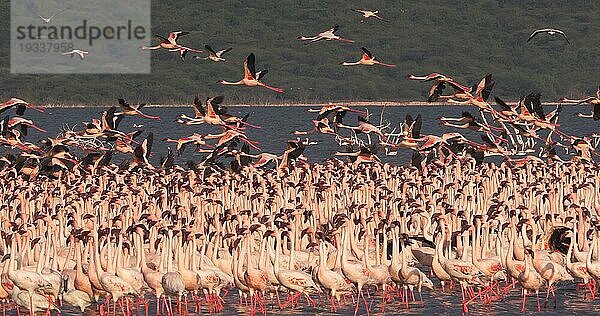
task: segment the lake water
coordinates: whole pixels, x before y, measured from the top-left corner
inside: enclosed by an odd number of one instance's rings
[[[285,141],[298,137],[290,133],[296,130],[309,131],[313,126],[311,121],[316,117],[316,113],[307,112],[308,107],[286,106],[255,107],[251,106],[228,106],[229,113],[240,117],[250,112],[249,123],[261,125],[260,129],[248,128],[246,132],[249,138],[260,142],[259,147],[264,151],[280,155],[285,149]],[[144,113],[161,116],[161,120],[157,121],[140,117],[124,117],[118,129],[127,132],[135,130],[134,124],[142,124],[144,133],[135,140],[141,141],[148,131],[154,132],[153,156],[151,160],[154,164],[165,154],[168,146],[175,148],[176,144],[163,142],[163,137],[178,138],[188,136],[195,132],[202,134],[210,133],[215,134],[221,133],[220,127],[204,125],[186,126],[175,122],[178,115],[183,113],[193,117],[193,111],[191,107],[154,107],[144,108]],[[388,131],[395,127],[397,131],[406,114],[416,115],[421,114],[423,119],[422,134],[440,135],[447,132],[460,132],[472,141],[481,142],[480,136],[468,130],[442,126],[437,118],[441,116],[452,117],[460,117],[462,111],[470,111],[474,116],[479,116],[475,108],[471,106],[410,106],[390,107],[368,106],[368,110],[371,115],[371,121],[378,126],[383,110],[383,120],[391,125]],[[106,108],[94,107],[90,108],[49,108],[44,114],[30,110],[26,111],[26,117],[32,118],[36,124],[48,131],[46,135],[33,130],[26,139],[30,141],[57,134],[66,124],[72,128],[77,123],[75,130],[83,129],[83,121],[89,121],[92,117],[99,118]],[[559,121],[561,125],[560,130],[571,135],[582,136],[600,132],[600,122],[575,116],[577,112],[590,113],[590,106],[567,106],[563,108]],[[307,147],[305,154],[311,162],[319,162],[331,157],[340,148],[331,135],[324,135],[316,133],[302,137],[319,144]],[[395,157],[378,154],[383,161],[407,165],[413,152],[406,149],[400,149]],[[183,163],[189,160],[199,161],[207,154],[195,153],[193,145],[188,147],[182,157],[176,157],[176,163]],[[349,112],[343,122],[348,125],[357,125],[357,115]],[[114,155],[113,162],[118,163],[129,156],[123,155]],[[552,111],[554,107],[544,107],[547,112]],[[342,134],[349,135],[349,131],[342,130]],[[546,131],[540,134],[546,136]]]

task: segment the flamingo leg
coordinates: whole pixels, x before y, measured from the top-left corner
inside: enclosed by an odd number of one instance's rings
[[[284,93],[284,90],[283,89],[269,86],[261,82],[260,81],[259,86],[261,86],[270,90],[280,93]]]
[[[527,292],[524,288],[522,291],[523,292],[523,296],[522,307],[521,311],[523,312],[525,311],[525,307],[526,301]]]

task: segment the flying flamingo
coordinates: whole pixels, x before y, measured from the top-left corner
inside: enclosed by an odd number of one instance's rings
[[[71,51],[62,53],[62,55],[70,55],[70,57],[74,57],[74,55],[77,55],[81,58],[79,59],[84,59],[87,54],[89,54],[89,52],[88,51],[78,50],[80,49],[76,49]]]
[[[27,128],[32,128],[40,132],[45,133],[47,131],[43,129],[34,124],[31,120],[20,117],[16,116],[18,117],[13,117],[8,120],[8,127],[11,128],[19,127],[22,135],[27,137]]]
[[[186,145],[192,143],[190,144],[195,144],[198,146],[206,146],[210,148],[212,147],[212,146],[206,143],[201,135],[197,133],[195,133],[190,136],[184,137],[178,139],[164,138],[163,141],[168,142],[173,142],[177,144],[176,151],[177,149],[178,155],[181,155],[185,149]]]
[[[358,151],[344,152],[335,152],[334,155],[337,156],[345,156],[350,157],[350,160],[353,161],[353,166],[355,167],[362,163],[382,163],[378,156],[377,157],[374,150],[363,146],[362,145]]]
[[[576,99],[563,98],[559,101],[561,102],[570,103],[574,103],[578,104],[587,103],[594,104],[592,105],[600,104],[600,85],[599,85],[596,91],[596,95],[594,96],[587,97],[582,99]]]
[[[61,13],[67,10],[69,8],[63,8],[65,9],[60,10],[48,18],[46,18],[37,13],[33,11],[29,10],[30,12],[36,15],[43,20],[43,22],[47,24],[50,23],[52,19]]]
[[[477,86],[474,94],[467,93],[467,101],[458,101],[451,98],[447,102],[458,104],[464,104],[462,105],[471,104],[477,106],[481,111],[488,112],[492,112],[494,111],[490,104],[486,102],[490,95],[495,82],[492,78],[492,74],[488,74],[481,80]]]
[[[447,99],[449,98],[468,99],[471,95],[472,88],[462,85],[456,82],[452,78],[440,73],[435,72],[427,75],[421,76],[417,76],[413,74],[410,74],[406,77],[410,80],[415,80],[425,82],[434,81],[434,82],[429,91],[428,98],[428,102],[434,102],[441,98]],[[446,84],[451,86],[456,92],[452,95],[442,95],[443,91],[447,85]]]
[[[341,128],[345,128],[348,129],[353,130],[357,133],[361,133],[368,134],[373,133],[378,135],[380,139],[381,140],[385,141],[387,140],[387,136],[383,134],[382,130],[376,127],[365,118],[366,117],[358,116],[358,125],[356,126],[350,126],[339,123],[337,126]]]
[[[223,61],[227,61],[221,57],[226,53],[233,49],[230,47],[222,50],[216,51],[213,50],[209,45],[205,45],[205,48],[209,51],[209,55],[206,57],[195,56],[192,58],[196,59],[207,60],[211,60],[215,62]]]
[[[329,118],[325,117],[320,120],[313,120],[314,128],[308,131],[294,131],[293,134],[298,135],[306,135],[311,134],[317,132],[324,134],[331,134],[335,135],[336,134],[334,129],[330,127],[329,122]]]
[[[355,62],[343,62],[339,64],[345,66],[362,65],[366,65],[370,66],[375,65],[380,65],[391,68],[395,68],[396,66],[397,65],[383,63],[379,61],[378,61],[376,57],[372,55],[372,53],[364,47],[360,47],[363,53],[361,59]]]
[[[570,44],[570,43],[566,35],[563,31],[556,29],[551,28],[547,28],[545,29],[540,29],[536,30],[531,34],[527,40],[527,42],[531,41],[536,35],[542,33],[546,33],[550,35],[554,35],[559,34]]]
[[[133,116],[138,115],[147,118],[156,120],[160,120],[160,117],[156,116],[151,116],[141,112],[140,109],[144,107],[146,105],[145,103],[139,104],[140,105],[134,107],[124,100],[124,99],[120,98],[118,100],[120,107],[121,105],[122,112],[116,113],[113,114],[116,116],[124,115]]]
[[[185,57],[189,51],[198,53],[202,53],[204,51],[194,49],[181,45],[176,42],[179,37],[189,34],[189,32],[181,31],[175,31],[169,33],[168,37],[166,38],[159,34],[155,34],[155,37],[157,37],[162,41],[157,45],[148,47],[146,46],[139,46],[143,50],[149,50],[166,49],[170,52],[179,51],[181,60],[185,62]]]
[[[364,23],[367,19],[372,17],[385,22],[389,22],[389,21],[378,16],[379,11],[377,10],[373,11],[367,10],[353,9],[353,11],[357,12],[362,14],[361,23]]]
[[[255,65],[255,56],[252,52],[244,62],[244,78],[237,82],[230,82],[223,80],[216,82],[225,85],[243,85],[251,87],[260,86],[274,91],[279,93],[283,93],[284,89],[272,87],[265,84],[260,81],[268,71],[267,70],[263,70],[259,72],[256,72]]]
[[[35,110],[39,112],[44,112],[45,110],[43,107],[36,105],[30,103],[18,98],[11,98],[10,100],[1,104],[0,105],[0,114],[9,109],[13,107],[16,107],[16,114],[20,116],[24,115],[24,112],[26,108],[30,108]]]
[[[348,112],[359,113],[357,114],[365,115],[368,113],[367,112],[350,108],[350,107],[340,104],[333,103],[329,103],[319,108],[321,109],[309,109],[306,111],[311,112],[318,113],[317,120],[319,120],[325,117],[328,117],[331,113]]]
[[[315,36],[308,37],[303,35],[300,36],[296,39],[303,41],[305,41],[305,45],[323,40],[330,41],[335,40],[343,42],[352,43],[355,41],[343,38],[334,34],[339,29],[339,25],[335,25],[334,27],[326,31],[320,33]]]

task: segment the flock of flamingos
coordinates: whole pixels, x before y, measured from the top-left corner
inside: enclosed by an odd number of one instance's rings
[[[65,129],[58,135],[33,143],[25,140],[32,128],[43,133],[44,129],[23,115],[30,110],[44,111],[44,107],[14,98],[0,105],[0,113],[11,113],[2,120],[0,143],[7,148],[1,162],[0,204],[2,264],[0,295],[3,313],[13,307],[33,313],[59,311],[65,306],[97,310],[102,314],[183,314],[199,312],[228,312],[223,303],[237,302],[252,314],[296,308],[300,304],[334,311],[353,303],[355,313],[368,313],[398,299],[407,309],[423,304],[422,290],[460,294],[464,313],[473,304],[494,304],[521,290],[523,312],[529,295],[535,295],[537,311],[557,302],[555,291],[558,284],[576,282],[578,294],[594,303],[600,278],[600,193],[600,166],[594,159],[600,138],[595,134],[578,137],[560,129],[560,106],[545,114],[538,93],[525,96],[512,105],[495,96],[495,106],[488,102],[495,82],[489,74],[471,88],[437,72],[424,76],[409,75],[408,79],[432,83],[427,101],[443,100],[477,109],[479,117],[464,111],[460,117],[438,118],[448,128],[470,130],[481,135],[481,142],[471,140],[456,131],[435,136],[421,132],[422,117],[406,117],[399,130],[373,123],[365,111],[339,104],[328,104],[308,111],[316,115],[307,131],[293,131],[295,135],[328,134],[341,145],[336,157],[321,163],[310,163],[302,153],[309,144],[291,139],[281,155],[261,151],[258,141],[251,139],[252,119],[228,114],[221,96],[193,100],[194,116],[179,115],[179,124],[215,126],[215,134],[194,134],[181,139],[163,139],[174,146],[159,163],[151,163],[153,132],[136,141],[142,132],[119,130],[119,122],[132,116],[160,120],[123,100],[84,124],[82,129]],[[266,70],[256,72],[253,53],[244,62],[244,78],[236,83],[282,91],[261,82]],[[592,103],[592,113],[579,115],[591,125],[600,119],[600,86],[594,97],[560,100],[564,103]],[[379,154],[391,155],[401,149],[414,152],[410,167],[380,162]],[[178,166],[173,161],[190,146],[206,154],[203,159]],[[185,55],[185,47],[175,43],[179,32],[174,32],[158,46]],[[338,40],[334,28],[313,37],[299,37],[303,41]],[[365,47],[359,65],[382,64]],[[225,51],[213,52],[206,59],[220,62]],[[495,155],[504,160],[500,163],[485,162],[486,157]],[[117,164],[112,161],[117,155],[131,157]],[[357,115],[356,124],[350,121],[348,115]],[[449,85],[453,94],[442,94]]]

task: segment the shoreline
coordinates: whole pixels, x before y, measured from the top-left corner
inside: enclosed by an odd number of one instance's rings
[[[338,101],[334,102],[312,103],[295,103],[277,104],[263,103],[249,104],[245,103],[241,104],[227,104],[226,107],[310,107],[319,108],[327,104],[340,104],[352,107],[438,107],[472,107],[472,105],[463,105],[444,102],[436,102],[430,103],[422,101],[406,101],[402,102],[390,101]],[[111,105],[83,104],[76,104],[72,105],[64,104],[51,104],[43,105],[46,108],[104,108]],[[193,104],[147,104],[143,107],[154,108],[180,108],[191,107]],[[555,107],[561,103],[557,102],[543,102],[542,106],[551,106]],[[562,103],[562,105],[565,106],[585,106],[588,104],[576,104]],[[507,102],[507,104],[512,105],[516,104],[518,102]]]

